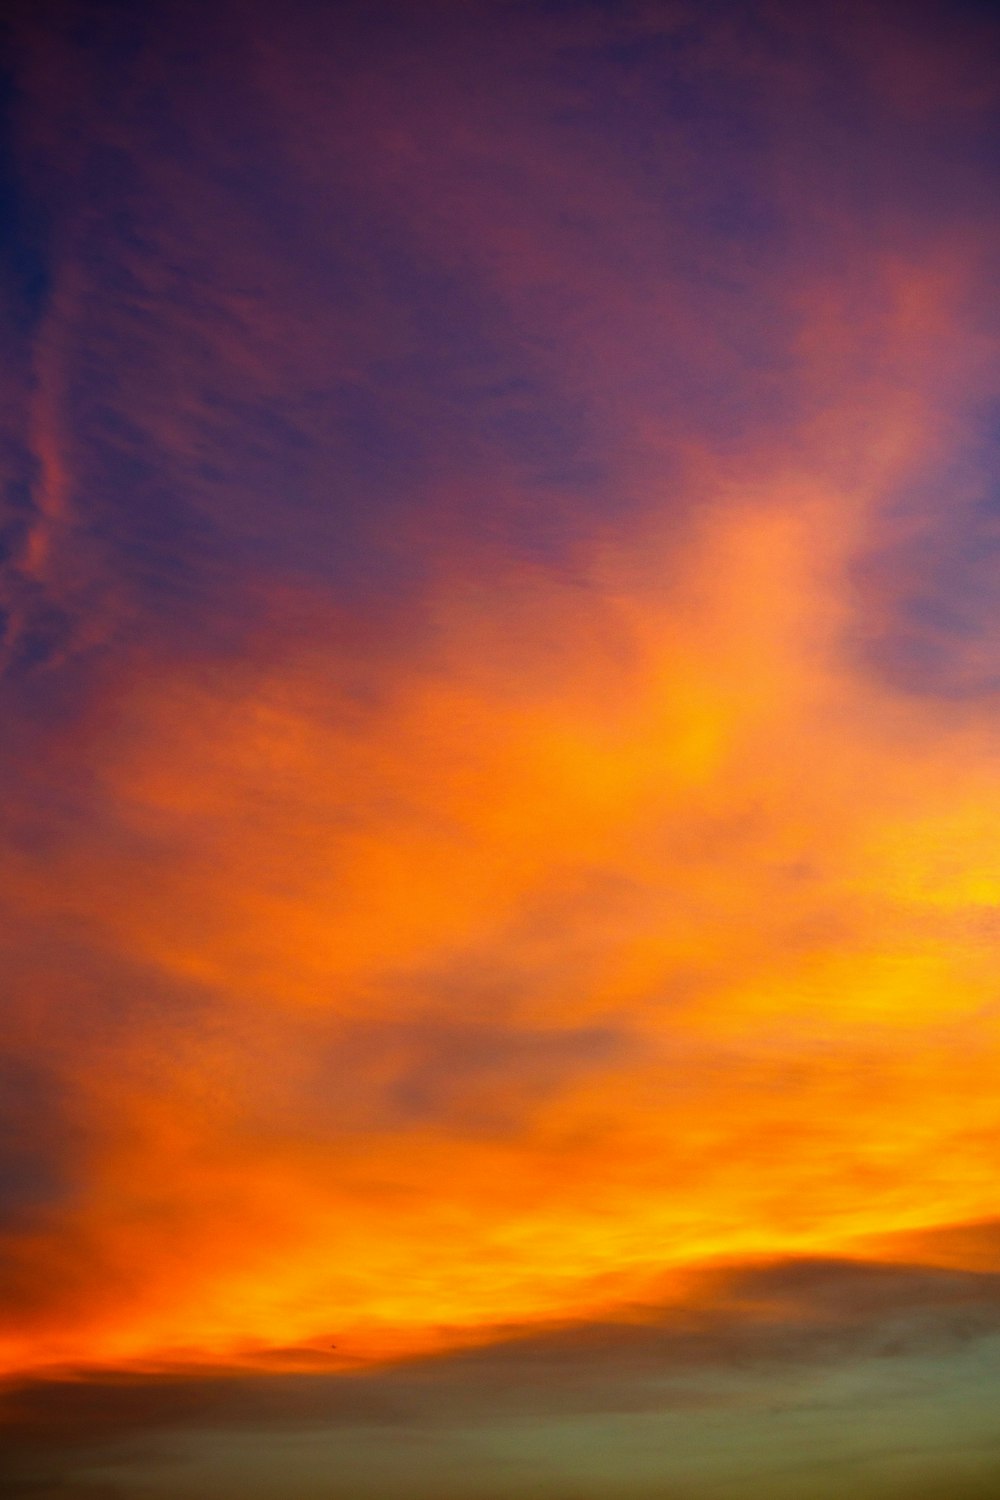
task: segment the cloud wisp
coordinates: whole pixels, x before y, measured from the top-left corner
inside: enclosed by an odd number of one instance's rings
[[[986,1405],[995,1393],[999,838],[996,596],[995,23],[973,7],[717,5],[401,4],[88,6],[13,6],[0,205],[12,228],[0,288],[11,339],[0,397],[4,479],[0,926],[6,994],[0,1092],[0,1363],[19,1486],[49,1496],[286,1495],[250,1429],[296,1446],[295,1499],[347,1494],[477,1495],[611,1496],[839,1494],[835,1487],[978,1486],[997,1464]]]

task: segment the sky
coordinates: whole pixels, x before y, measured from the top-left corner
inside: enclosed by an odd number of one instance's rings
[[[0,619],[0,1462],[4,1495],[46,1500],[985,1500],[1000,1493],[1000,499],[999,20],[990,5],[929,0],[343,0],[8,0],[0,43]]]

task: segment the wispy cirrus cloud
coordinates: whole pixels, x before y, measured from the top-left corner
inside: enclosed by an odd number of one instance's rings
[[[992,385],[996,373],[993,22],[940,8],[552,4],[318,7],[22,7],[12,12],[11,173],[2,201],[15,233],[1,288],[12,329],[4,390],[9,501],[1,806],[8,855],[0,880],[6,992],[0,1264],[16,1481],[43,1494],[289,1493],[265,1445],[308,1427],[293,1483],[301,1493],[476,1493],[627,1493],[756,1493],[917,1484],[976,1484],[990,1469],[995,1256],[990,1232],[956,1228],[996,1212],[996,698]],[[25,1453],[50,1440],[70,1455],[62,1468]]]

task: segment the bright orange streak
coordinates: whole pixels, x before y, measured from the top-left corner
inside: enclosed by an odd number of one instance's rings
[[[84,1194],[21,1245],[23,1284],[42,1287],[3,1344],[3,1366],[230,1359],[331,1338],[350,1359],[436,1346],[500,1323],[577,1315],[636,1295],[699,1257],[834,1249],[862,1236],[985,1217],[996,1211],[1000,1027],[994,1005],[1000,797],[993,716],[981,704],[952,713],[889,693],[852,656],[851,565],[872,534],[881,489],[915,443],[905,402],[873,442],[870,472],[850,494],[827,478],[776,476],[738,503],[725,493],[685,544],[594,553],[574,585],[522,570],[481,589],[442,587],[433,644],[414,665],[382,673],[367,707],[350,696],[351,665],[316,640],[226,674],[178,668],[120,690],[88,749],[115,832],[70,843],[42,868],[25,859],[16,890],[25,923],[69,911],[100,943],[204,994],[196,1020],[176,1029],[154,1012],[78,1070],[93,1131]],[[406,1079],[424,1101],[399,1102]]]

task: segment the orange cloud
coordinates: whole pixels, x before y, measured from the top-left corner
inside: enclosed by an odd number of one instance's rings
[[[915,391],[884,370],[869,391],[876,415],[846,487],[840,444],[858,439],[857,394],[805,435],[793,461],[693,468],[700,518],[669,538],[651,518],[631,541],[581,547],[575,571],[446,561],[419,640],[359,675],[322,605],[301,606],[309,627],[226,661],[147,660],[109,683],[85,730],[59,749],[87,780],[87,816],[65,824],[42,852],[28,845],[5,883],[19,949],[38,931],[77,946],[79,972],[29,961],[14,1043],[51,1060],[85,1122],[74,1189],[8,1241],[6,1280],[14,1315],[1,1350],[5,1368],[252,1359],[268,1349],[315,1344],[350,1362],[474,1339],[493,1326],[587,1315],[635,1298],[704,1257],[828,1252],[857,1239],[989,1216],[995,1206],[999,1030],[993,1002],[1000,801],[991,706],[972,701],[944,716],[938,703],[890,691],[862,661],[863,608],[852,587],[858,560],[880,535],[883,499],[938,441]],[[903,288],[890,342],[929,338],[940,312]],[[69,984],[98,1019],[74,1039],[53,1032]],[[124,1025],[93,999],[104,983],[116,993]]]
[[[5,1051],[27,1080],[0,1107],[32,1151],[0,1233],[0,1372],[339,1367],[486,1341],[508,1328],[551,1330],[650,1303],[701,1313],[744,1298],[753,1319],[760,1291],[730,1269],[747,1259],[840,1254],[995,1269],[995,1239],[972,1224],[996,1213],[999,1033],[995,1000],[999,830],[995,696],[967,694],[946,703],[895,686],[878,660],[913,578],[898,561],[925,518],[902,499],[960,444],[958,412],[983,387],[992,342],[967,308],[977,301],[983,226],[940,210],[949,161],[914,196],[883,192],[899,121],[926,115],[926,79],[939,77],[935,53],[903,49],[875,132],[802,102],[828,87],[801,51],[818,45],[770,9],[767,29],[729,20],[693,31],[685,9],[636,6],[625,20],[525,16],[523,28],[444,6],[431,41],[342,31],[341,13],[218,18],[166,73],[184,77],[180,116],[159,118],[158,32],[143,33],[131,91],[99,48],[81,60],[69,15],[38,39],[22,93],[57,101],[25,127],[33,160],[69,186],[25,420],[35,528],[28,524],[10,599],[14,645],[63,610],[62,676],[3,751],[9,855],[0,881],[10,1000]],[[383,635],[323,592],[345,525],[374,571],[413,559],[416,582]],[[943,100],[953,116],[982,105],[982,71],[953,48]],[[684,79],[712,80],[702,116],[685,114]],[[549,552],[517,518],[528,509],[561,534]],[[572,72],[583,50],[614,45],[615,66]],[[885,52],[860,48],[880,102]],[[870,167],[859,187],[844,163],[862,139]],[[553,433],[529,440],[534,405],[545,405]],[[632,67],[634,40],[666,47]],[[589,491],[569,457],[603,475]],[[263,599],[258,628],[232,622]]]

